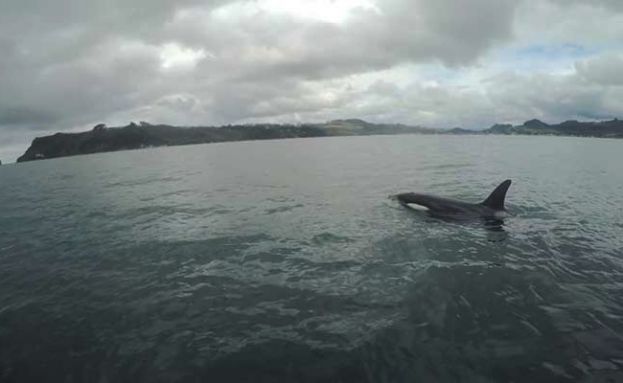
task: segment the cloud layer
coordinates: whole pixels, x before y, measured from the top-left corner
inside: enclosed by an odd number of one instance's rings
[[[353,117],[445,127],[484,128],[495,122],[516,122],[535,117],[549,120],[610,118],[623,115],[623,48],[623,7],[619,1],[600,0],[591,2],[552,0],[473,0],[468,3],[451,0],[188,0],[114,0],[110,2],[11,0],[0,5],[0,159],[13,160],[34,136],[61,130],[76,130],[101,122],[116,124],[139,120],[187,125],[266,121],[291,122]]]

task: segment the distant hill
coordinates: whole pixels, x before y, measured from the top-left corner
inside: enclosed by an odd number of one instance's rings
[[[481,132],[485,134],[508,134],[531,135],[553,135],[610,138],[623,138],[623,121],[616,119],[608,121],[596,122],[581,122],[573,120],[551,125],[535,119],[524,122],[526,123],[517,126],[497,124]]]
[[[143,122],[139,124],[132,123],[126,126],[109,128],[102,124],[97,125],[90,131],[75,133],[58,133],[48,136],[35,138],[27,150],[16,162],[22,162],[94,153],[144,148],[149,147],[168,146],[235,141],[334,136],[381,135],[402,134],[433,133],[438,131],[431,129],[401,125],[373,124],[360,120],[337,120],[322,124],[286,125],[266,124],[244,125],[230,125],[219,127],[178,127],[166,125],[154,125]]]
[[[86,154],[153,147],[235,141],[313,137],[412,134],[449,134],[462,135],[491,134],[556,135],[619,138],[623,138],[623,121],[615,120],[599,122],[589,122],[567,121],[560,124],[550,125],[538,120],[530,120],[519,126],[497,124],[488,129],[479,131],[456,128],[446,130],[396,124],[377,124],[358,119],[345,119],[319,124],[287,125],[267,124],[243,125],[230,125],[219,127],[178,127],[167,125],[154,125],[143,122],[139,124],[132,123],[126,126],[108,128],[103,124],[99,124],[89,131],[77,133],[58,133],[48,136],[35,138],[25,153],[16,162],[22,162]]]

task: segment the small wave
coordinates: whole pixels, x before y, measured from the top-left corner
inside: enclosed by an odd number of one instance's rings
[[[315,245],[320,245],[328,243],[349,243],[354,241],[349,237],[345,236],[341,236],[333,233],[328,232],[324,232],[313,236],[312,241]]]
[[[182,180],[182,178],[176,177],[148,177],[148,178],[128,180],[123,180],[111,183],[106,184],[102,187],[109,189],[113,189],[127,187],[142,186],[157,183],[161,183],[176,182]]]
[[[287,212],[294,210],[298,208],[304,207],[304,205],[302,204],[297,204],[293,205],[289,205],[272,208],[265,210],[265,214],[269,215]]]

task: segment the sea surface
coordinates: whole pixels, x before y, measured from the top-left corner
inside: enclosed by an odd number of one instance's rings
[[[0,382],[623,382],[623,140],[549,137],[489,136],[412,136],[317,138],[172,147],[110,153],[0,166]],[[514,180],[506,200],[511,216],[495,229],[478,222],[446,222],[400,206],[388,196],[401,192],[416,191],[479,202],[506,178]]]

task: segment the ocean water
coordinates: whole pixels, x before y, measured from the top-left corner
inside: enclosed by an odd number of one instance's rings
[[[99,154],[0,167],[0,382],[623,382],[623,141],[551,137],[392,136],[324,138],[200,145]],[[388,196],[401,192],[419,191],[478,202],[506,178],[514,180],[506,201],[511,214],[495,231],[478,222],[462,223],[443,221],[403,208]]]

